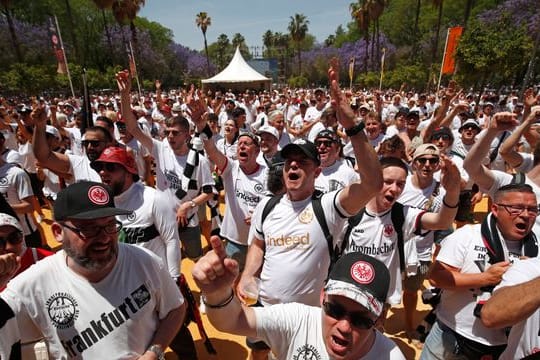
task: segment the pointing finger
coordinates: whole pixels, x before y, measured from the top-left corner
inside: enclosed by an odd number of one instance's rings
[[[225,259],[227,256],[222,242],[220,237],[216,235],[215,235],[210,238],[210,243],[212,248],[217,256],[221,259]]]

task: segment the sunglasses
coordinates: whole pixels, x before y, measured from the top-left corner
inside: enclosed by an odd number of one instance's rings
[[[98,140],[84,140],[81,142],[83,147],[87,147],[88,145],[92,145],[92,147],[98,147],[104,141]]]
[[[5,248],[6,244],[8,243],[11,245],[17,245],[21,243],[23,239],[22,234],[20,231],[13,231],[13,232],[3,237],[0,237],[0,248]]]
[[[170,136],[168,135],[176,136],[181,135],[179,134],[184,133],[184,131],[174,130],[164,130],[165,137],[166,136]]]
[[[440,140],[438,139],[446,140],[450,140],[450,136],[447,134],[437,134],[432,136],[432,140]]]
[[[316,140],[315,143],[316,147],[320,147],[321,145],[325,145],[325,147],[331,147],[334,142],[335,141],[327,140]]]
[[[116,172],[119,168],[123,167],[120,164],[107,162],[101,162],[100,161],[92,163],[92,168],[98,173],[104,170],[108,172]]]
[[[439,158],[437,157],[433,157],[435,158],[417,158],[416,161],[418,161],[420,164],[425,165],[427,161],[430,165],[435,165],[439,163]]]
[[[366,316],[364,312],[348,312],[342,305],[330,302],[324,301],[322,307],[325,314],[337,320],[341,320],[347,318],[350,324],[354,327],[360,329],[369,329],[373,327],[375,323],[372,319]]]

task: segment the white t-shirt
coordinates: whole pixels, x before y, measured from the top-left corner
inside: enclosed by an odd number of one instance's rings
[[[18,151],[21,157],[21,165],[23,169],[30,173],[36,174],[36,159],[33,152],[33,147],[31,141],[28,141],[24,144],[19,144]]]
[[[384,263],[389,270],[391,279],[387,299],[387,303],[394,305],[401,303],[402,285],[402,278],[400,268],[400,262],[397,242],[397,233],[392,222],[391,215],[391,209],[379,214],[370,213],[366,208],[359,224],[354,227],[350,233],[348,244],[343,253],[360,252],[367,255],[372,256]],[[418,224],[418,216],[425,211],[407,206],[403,206],[404,222],[402,227],[404,243],[414,239],[414,232]]]
[[[317,136],[321,131],[326,129],[324,125],[320,122],[317,122],[311,127],[309,132],[307,136],[307,139],[312,142],[314,142]]]
[[[326,107],[327,106],[324,107],[320,110],[318,110],[316,106],[310,106],[306,111],[306,113],[304,119],[306,121],[312,122],[320,118],[322,113]]]
[[[265,197],[267,172],[267,167],[259,164],[257,170],[251,174],[247,174],[241,169],[238,161],[228,158],[226,166],[222,171],[222,176],[224,188],[226,208],[221,227],[220,235],[232,242],[243,245],[248,245],[249,226],[245,221],[246,217],[251,216],[255,208],[261,199]]]
[[[430,202],[430,199],[437,185],[437,181],[433,180],[431,185],[427,188],[421,189],[413,185],[412,181],[413,175],[408,175],[404,189],[398,200],[402,204],[422,209],[429,212],[439,212],[442,206],[442,201],[445,194],[445,190],[439,183],[437,194]],[[432,253],[432,249],[434,242],[434,231],[422,231],[422,233],[415,237],[419,260],[424,261],[431,261]]]
[[[527,318],[512,326],[508,338],[508,343],[507,347],[499,359],[504,360],[520,359],[535,353],[540,352],[540,309],[538,309]],[[540,276],[540,258],[532,258],[524,260],[517,260],[503,275],[501,283],[496,287],[494,291],[506,286],[518,285],[531,280]]]
[[[14,164],[6,163],[0,167],[0,193],[10,205],[18,205],[23,200],[34,195],[29,176],[20,168]],[[27,213],[23,214],[17,214],[18,219],[23,231],[23,235],[28,235],[34,232],[37,228],[37,224],[32,213]]]
[[[22,158],[19,152],[15,150],[7,148],[6,149],[2,154],[2,158],[5,162],[14,164],[22,166],[22,162],[23,162]]]
[[[323,232],[313,210],[311,197],[298,201],[290,201],[286,194],[268,215],[262,225],[262,210],[255,212],[256,217],[252,220],[252,224],[255,228],[256,237],[265,242],[265,251],[262,270],[260,277],[262,281],[260,290],[259,299],[263,305],[280,303],[297,302],[313,306],[319,306],[319,296],[330,265],[330,259],[328,245]],[[339,191],[324,194],[321,198],[321,203],[330,234],[339,234],[349,215],[341,207],[338,200]],[[333,236],[334,246],[340,246],[339,236]],[[261,201],[260,208],[268,201],[268,197]]]
[[[106,277],[97,283],[91,283],[67,267],[65,252],[61,251],[39,262],[9,282],[7,287],[0,296],[18,316],[29,315],[41,331],[48,343],[51,356],[56,359],[77,358],[100,359],[133,359],[143,354],[150,345],[160,321],[172,310],[178,308],[184,301],[183,297],[163,264],[156,256],[145,250],[131,245],[119,244],[118,258],[114,267]]]
[[[483,292],[479,289],[444,289],[439,306],[437,308],[437,316],[440,321],[464,337],[486,345],[499,345],[506,344],[507,340],[504,329],[489,329],[484,326],[480,319],[473,315],[478,296]],[[443,239],[437,261],[459,269],[460,273],[469,274],[478,274],[489,266],[489,257],[481,235],[481,224],[466,225]],[[520,255],[509,253],[509,260],[518,259]]]
[[[322,321],[321,308],[295,303],[281,304],[266,307],[253,307],[256,317],[257,335],[269,345],[278,360],[304,359],[329,360],[322,332]],[[404,356],[395,343],[376,330],[372,330],[377,333],[375,340],[369,352],[359,360],[405,360]]]
[[[68,131],[71,145],[71,150],[73,154],[77,155],[81,155],[81,156],[85,154],[82,145],[82,138],[81,133],[79,128],[75,127],[65,127],[63,128],[67,133]]]
[[[164,193],[147,186],[144,186],[141,182],[137,182],[121,194],[115,197],[114,200],[116,207],[133,211],[131,215],[118,215],[117,218],[123,225],[123,231],[127,230],[130,235],[130,241],[125,241],[140,246],[149,250],[156,254],[167,266],[170,276],[177,279],[180,275],[180,261],[181,259],[178,229],[174,207]],[[152,238],[144,238],[144,229],[154,225],[159,235]]]
[[[180,201],[175,194],[177,190],[182,188],[182,178],[187,161],[188,155],[176,156],[170,146],[168,141],[164,140],[163,142],[153,139],[152,155],[156,163],[156,188],[168,194],[170,201],[174,201],[175,211],[182,203],[187,202],[199,195],[200,189],[204,186],[214,186],[215,183],[212,177],[208,160],[205,156],[199,154],[199,164],[196,168],[196,174],[193,178],[197,180],[198,189],[189,189],[184,197]],[[198,211],[197,207],[189,210],[187,215],[189,219],[188,227],[195,227],[199,225]]]
[[[73,178],[64,180],[66,181],[66,185],[70,185],[77,182],[82,181],[88,181],[101,182],[101,178],[97,172],[90,166],[90,161],[86,155],[80,155],[66,154],[70,163],[70,168],[69,173],[73,175]]]
[[[215,141],[216,147],[221,153],[230,158],[234,160],[238,159],[237,158],[237,140],[235,140],[235,142],[231,144],[227,143],[225,138],[223,137]]]
[[[342,159],[338,159],[335,163],[323,169],[315,181],[315,188],[321,192],[325,193],[341,189],[352,183],[359,181],[360,177],[358,173],[352,168]]]

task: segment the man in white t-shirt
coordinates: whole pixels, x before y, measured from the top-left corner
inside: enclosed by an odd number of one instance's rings
[[[494,193],[491,211],[481,224],[467,225],[457,230],[442,241],[440,251],[430,273],[430,282],[443,290],[440,303],[437,307],[437,320],[426,339],[421,359],[444,359],[457,355],[471,359],[478,359],[484,356],[498,357],[506,347],[507,339],[504,329],[488,329],[479,318],[482,304],[486,302],[495,286],[500,283],[503,275],[514,261],[524,256],[531,257],[538,257],[538,245],[535,234],[531,231],[538,213],[538,206],[535,194],[530,186],[525,184],[511,184],[502,187]]]
[[[170,206],[174,207],[178,224],[180,238],[184,247],[184,252],[189,258],[194,259],[202,256],[201,235],[198,214],[198,206],[203,205],[212,198],[214,182],[208,161],[204,156],[199,156],[199,162],[197,166],[193,166],[193,174],[187,179],[185,178],[189,151],[190,133],[190,127],[188,119],[178,116],[167,119],[165,131],[166,137],[163,141],[156,140],[141,130],[131,110],[130,99],[130,81],[126,72],[119,72],[116,77],[122,99],[122,113],[126,122],[127,130],[145,147],[149,150],[156,162],[156,188],[166,194],[170,200]]]
[[[261,338],[269,345],[277,359],[314,359],[327,360],[332,359],[355,360],[387,359],[391,360],[406,359],[398,347],[374,327],[376,318],[380,315],[388,291],[389,277],[388,271],[382,263],[373,258],[357,253],[351,253],[340,258],[335,264],[324,287],[318,294],[319,300],[318,307],[298,303],[280,304],[264,307],[248,307],[241,304],[231,288],[238,273],[238,265],[234,260],[227,258],[219,239],[214,237],[211,241],[213,250],[198,261],[192,271],[193,276],[202,293],[202,301],[206,303],[207,315],[212,324],[221,331],[245,336]]]
[[[51,358],[128,358],[153,359],[160,358],[179,328],[185,314],[184,299],[162,261],[155,255],[138,247],[118,243],[118,234],[122,226],[116,220],[115,215],[127,215],[132,212],[114,207],[113,194],[101,183],[83,181],[69,186],[58,194],[54,209],[54,222],[51,226],[52,233],[62,245],[63,250],[39,262],[9,282],[7,287],[0,295],[0,306],[4,309],[0,314],[0,357],[10,359],[10,353],[17,348],[17,341],[26,341],[20,337],[16,319],[29,319],[43,333]]]
[[[506,328],[511,327],[508,337],[508,345],[499,360],[507,360],[529,358],[538,358],[540,350],[540,258],[532,258],[515,262],[503,276],[501,281],[494,290],[492,297],[483,305],[481,313],[482,321],[488,328]]]
[[[317,178],[315,182],[315,188],[323,193],[325,193],[341,189],[350,184],[359,180],[359,174],[345,161],[340,156],[342,144],[337,134],[332,130],[324,129],[317,134],[314,143],[318,150],[321,162],[321,173]]]

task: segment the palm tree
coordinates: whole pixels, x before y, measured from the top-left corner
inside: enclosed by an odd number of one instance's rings
[[[305,38],[308,31],[308,27],[309,21],[304,14],[296,14],[290,17],[290,22],[288,26],[288,30],[290,34],[291,40],[295,43],[296,47],[297,55],[298,59],[299,71],[298,75],[302,75],[301,51],[301,46],[302,42]]]
[[[271,57],[271,50],[274,44],[274,35],[272,31],[271,30],[267,30],[263,35],[263,39],[262,37],[264,48],[265,46],[265,56],[267,57]]]
[[[360,0],[359,2],[350,4],[349,8],[352,16],[356,21],[359,31],[363,32],[365,44],[364,69],[364,72],[368,72],[369,46],[369,36],[370,18],[366,7],[364,1],[360,4]]]
[[[383,13],[387,2],[386,0],[365,0],[365,7],[367,10],[370,22],[374,23],[374,32],[373,36],[374,40],[376,39],[376,45],[377,49],[376,54],[377,58],[380,58],[380,41],[379,20]],[[375,44],[375,41],[372,41],[372,63],[374,63],[375,50],[373,52],[373,48]]]
[[[141,8],[145,4],[145,0],[115,0],[112,5],[112,11],[113,15],[119,24],[122,24],[129,21],[130,26],[132,41],[133,48],[135,53],[138,53],[137,38],[137,33],[136,28],[134,24],[134,19],[136,18],[137,14]]]
[[[107,41],[109,48],[109,53],[111,56],[114,52],[114,51],[112,43],[112,39],[108,25],[105,13],[105,9],[107,9],[111,8],[114,1],[115,0],[93,0],[93,1],[100,10],[102,15],[103,21],[103,25],[107,39]]]
[[[12,45],[18,62],[22,62],[23,60],[22,54],[19,42],[16,33],[10,8],[10,0],[0,0],[0,2],[3,7],[2,12],[6,17],[10,34]]]
[[[219,68],[220,70],[224,68],[227,59],[225,58],[228,58],[227,54],[230,46],[230,42],[226,34],[220,34],[218,37],[217,42],[218,54]]]
[[[210,73],[210,62],[209,60],[208,51],[206,33],[207,29],[211,24],[211,19],[207,14],[206,12],[201,12],[196,15],[196,24],[201,30],[203,34],[205,52],[207,60],[207,74],[209,77]]]

